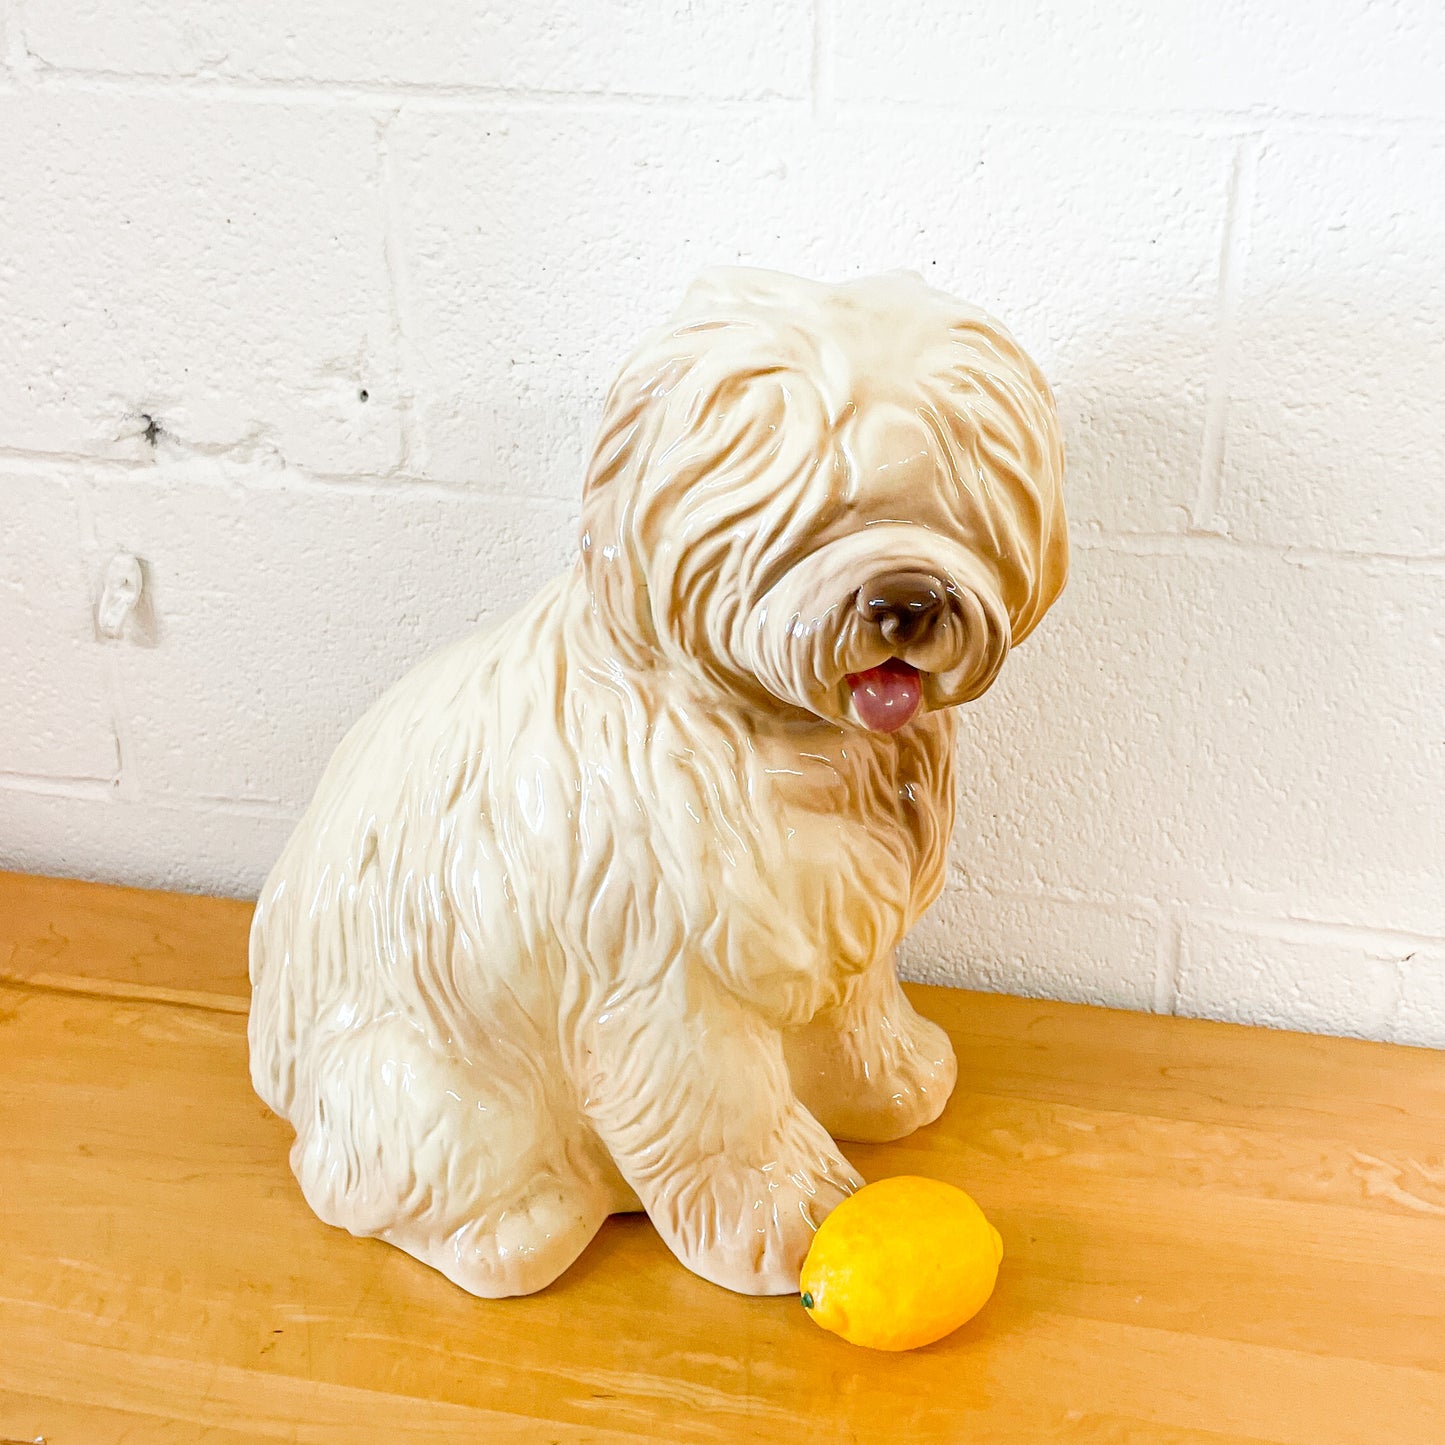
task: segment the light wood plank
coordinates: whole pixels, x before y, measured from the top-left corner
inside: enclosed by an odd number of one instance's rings
[[[325,1228],[307,1212],[285,1164],[290,1132],[249,1092],[243,1034],[245,905],[0,877],[0,1029],[0,1436],[61,1442],[489,1440],[858,1441],[1118,1442],[1438,1445],[1445,1437],[1445,1055],[930,989],[914,996],[952,1030],[963,1068],[960,1089],[941,1123],[898,1145],[849,1150],[869,1176],[918,1170],[965,1185],[1001,1227],[1008,1251],[996,1296],[978,1320],[940,1344],[904,1357],[860,1352],[814,1328],[795,1301],[733,1297],[682,1271],[643,1218],[615,1219],[561,1282],[529,1300],[477,1302],[391,1248]]]
[[[0,871],[0,978],[52,987],[139,997],[186,995],[186,1001],[225,1007],[224,1000],[237,1000],[243,1007],[249,998],[246,941],[254,905],[250,902],[143,890]]]

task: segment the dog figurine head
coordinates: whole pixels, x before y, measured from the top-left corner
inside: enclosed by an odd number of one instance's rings
[[[726,268],[706,273],[688,292],[672,321],[643,340],[611,388],[583,494],[582,563],[597,609],[623,652],[689,670],[717,688],[810,718],[892,732],[922,710],[940,710],[976,698],[990,686],[1010,649],[1031,631],[1066,583],[1068,552],[1062,500],[1063,453],[1053,396],[1038,369],[997,321],[904,272],[832,286],[765,271]]]

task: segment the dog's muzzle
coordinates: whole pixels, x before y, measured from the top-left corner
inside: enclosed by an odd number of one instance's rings
[[[921,706],[934,711],[973,699],[990,686],[1010,646],[1010,624],[989,562],[969,548],[925,528],[900,522],[864,528],[828,543],[798,561],[739,621],[736,653],[770,692],[827,718],[849,717],[876,731],[890,731],[910,719]]]

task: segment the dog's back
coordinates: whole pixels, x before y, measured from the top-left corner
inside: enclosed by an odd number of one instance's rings
[[[470,1010],[458,992],[481,986],[487,954],[519,946],[507,933],[520,927],[502,868],[489,877],[483,864],[505,850],[507,820],[498,818],[491,787],[495,753],[528,734],[528,716],[553,705],[546,694],[562,682],[543,660],[562,583],[560,578],[514,617],[481,629],[434,653],[388,690],[348,732],[322,774],[315,795],[261,890],[250,936],[252,1079],[259,1096],[283,1116],[291,1114],[298,1065],[305,1062],[317,1024],[340,1029],[391,1012],[459,1035]]]

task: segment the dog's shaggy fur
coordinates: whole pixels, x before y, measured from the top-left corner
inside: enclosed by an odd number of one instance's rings
[[[609,1212],[644,1207],[679,1260],[704,1277],[744,1293],[792,1291],[815,1224],[859,1181],[831,1138],[894,1139],[937,1117],[955,1080],[948,1040],[909,1007],[893,972],[896,945],[941,888],[954,804],[954,705],[978,696],[1063,587],[1067,565],[1060,440],[1051,394],[1037,370],[997,322],[902,275],[830,288],[757,271],[703,277],[670,325],[642,342],[612,389],[585,487],[580,560],[515,616],[447,647],[394,686],[346,736],[263,892],[252,932],[251,1073],[260,1096],[297,1128],[291,1165],[320,1218],[397,1244],[480,1296],[540,1289],[574,1261]],[[858,596],[869,579],[901,572],[940,579],[948,605],[906,644],[871,621]],[[914,667],[923,699],[917,715],[893,733],[863,727],[849,681],[895,656]]]

